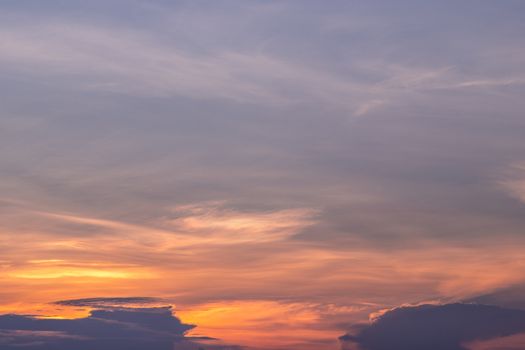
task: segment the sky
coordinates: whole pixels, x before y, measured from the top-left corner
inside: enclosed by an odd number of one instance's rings
[[[367,1],[319,0],[172,0],[3,0],[0,4],[0,330],[0,349],[57,350],[83,349],[216,350],[518,350],[525,344],[525,47],[525,2],[518,0]]]

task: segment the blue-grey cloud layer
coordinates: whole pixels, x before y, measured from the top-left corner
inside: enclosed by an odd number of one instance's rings
[[[390,350],[394,349],[413,350],[427,349],[432,350],[466,350],[465,343],[476,340],[483,340],[507,336],[519,333],[525,332],[525,311],[478,304],[457,304],[443,305],[425,305],[414,307],[401,307],[388,312],[370,325],[365,327],[355,335],[346,335],[341,338],[344,348],[344,343],[357,343],[362,350]]]
[[[104,307],[104,309],[96,309],[92,311],[89,317],[77,319],[41,319],[23,315],[0,315],[0,348],[7,350],[17,349],[46,350],[97,349],[104,350],[127,349],[146,350],[165,350],[182,349],[186,350],[207,348],[212,349],[232,349],[236,348],[217,345],[200,345],[197,338],[191,338],[185,337],[185,333],[196,326],[184,324],[173,315],[170,307],[140,308],[121,307],[115,308]],[[125,298],[97,298],[99,302],[112,303],[126,305]],[[135,298],[126,301],[130,303],[144,302],[146,298]],[[79,305],[76,300],[69,303],[64,302],[60,305]]]
[[[525,99],[524,1],[329,1],[34,1],[4,1],[0,6],[0,232],[7,240],[0,242],[0,266],[26,267],[31,259],[63,259],[86,267],[92,261],[173,271],[195,271],[212,266],[222,271],[203,278],[206,288],[163,289],[163,293],[179,294],[184,302],[255,299],[388,306],[416,300],[472,295],[524,281],[516,262],[523,257],[515,248],[523,245],[525,186]],[[282,245],[236,245],[207,248],[196,254],[155,250],[155,242],[133,237],[145,250],[126,247],[119,251],[87,250],[45,245],[54,240],[93,242],[105,237],[130,238],[129,231],[91,222],[57,219],[56,213],[169,232],[181,214],[174,207],[211,204],[224,212],[255,214],[305,208],[316,213],[314,222],[286,237]],[[238,285],[250,276],[246,270],[264,268],[275,260],[289,262],[290,275]],[[476,271],[479,264],[503,268],[474,291],[454,284]],[[300,248],[309,250],[304,256],[321,257],[302,271],[293,259]],[[404,286],[386,277],[402,271],[411,278]],[[431,269],[450,259],[455,268]],[[409,266],[427,267],[410,274]],[[24,239],[37,245],[12,244]],[[340,276],[357,276],[351,283]],[[304,276],[291,275],[296,267]],[[6,291],[11,301],[16,292]]]
[[[50,1],[45,6],[38,2],[8,2],[3,6],[1,67],[4,75],[1,127],[2,194],[34,206],[73,211],[152,224],[169,214],[167,207],[207,200],[226,200],[230,205],[242,208],[322,207],[325,213],[322,226],[302,238],[317,240],[321,231],[338,242],[356,236],[373,239],[403,235],[432,236],[463,239],[497,233],[518,234],[524,222],[519,203],[499,184],[522,158],[524,72],[523,68],[521,1],[423,4],[416,2],[351,4],[337,1],[330,4],[281,2],[132,2],[131,6],[118,2],[63,3]],[[53,227],[53,231],[71,234],[95,234],[86,227]]]

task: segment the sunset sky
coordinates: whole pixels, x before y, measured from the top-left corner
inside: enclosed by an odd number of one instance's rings
[[[71,350],[110,350],[234,350],[517,350],[525,347],[525,2],[520,0],[362,0],[172,0],[2,0],[0,10],[0,349]]]

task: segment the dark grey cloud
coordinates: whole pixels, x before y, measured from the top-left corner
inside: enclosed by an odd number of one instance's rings
[[[10,314],[6,315],[0,315],[0,349],[65,350],[76,349],[80,350],[97,349],[104,350],[127,349],[142,350],[149,349],[153,350],[192,349],[231,349],[236,348],[217,345],[201,345],[199,340],[211,340],[206,338],[194,338],[186,337],[185,333],[195,327],[181,322],[177,317],[173,316],[171,307],[133,308],[129,307],[111,308],[104,306],[106,309],[94,309],[87,318],[75,319],[56,319],[36,318],[31,316]],[[142,298],[98,298],[57,302],[57,304],[67,306],[93,306],[101,304],[112,303],[121,305],[151,302],[154,298]]]
[[[88,298],[68,300],[60,300],[53,303],[57,305],[70,306],[80,306],[98,308],[114,308],[118,306],[126,307],[128,305],[140,305],[161,303],[163,299],[151,297],[98,297],[96,298]]]
[[[465,304],[458,303],[442,305],[424,305],[413,307],[402,307],[394,309],[386,313],[369,325],[365,326],[354,334],[348,334],[341,337],[343,348],[352,344],[358,345],[361,350],[390,350],[394,349],[411,350],[465,350],[464,343],[472,341],[489,339],[517,334],[525,331],[525,311],[494,306],[477,304]]]

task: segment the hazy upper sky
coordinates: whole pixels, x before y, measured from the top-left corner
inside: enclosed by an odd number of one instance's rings
[[[101,305],[53,304],[57,300],[151,296],[173,306],[175,319],[165,315],[166,308],[160,308],[163,320],[197,325],[186,335],[220,338],[208,347],[239,346],[245,349],[388,350],[373,341],[407,318],[435,328],[440,310],[454,319],[477,320],[479,314],[522,320],[525,300],[525,4],[522,0],[403,1],[141,0],[5,0],[0,3],[0,293],[0,312],[71,318],[95,316]],[[445,340],[441,349],[493,350],[505,342],[508,349],[523,349],[525,322],[503,323],[506,327]],[[31,332],[50,332],[21,344],[45,344],[48,339],[87,335],[54,325],[36,329],[5,327],[0,315],[0,347]],[[508,309],[470,309],[469,300]],[[174,349],[190,349],[192,344],[175,343]]]

